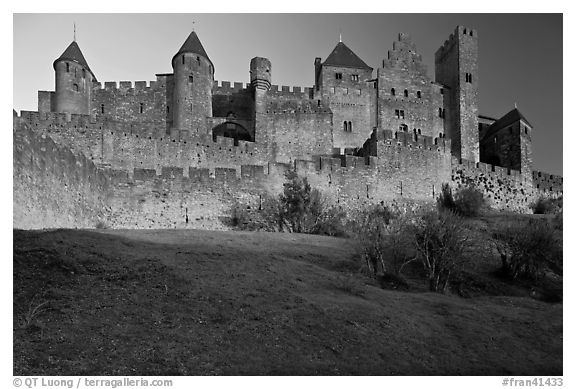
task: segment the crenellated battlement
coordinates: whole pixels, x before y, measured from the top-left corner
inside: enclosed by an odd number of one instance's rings
[[[148,91],[156,89],[160,85],[158,80],[156,81],[116,81],[94,82],[91,90],[96,91],[96,92],[102,90],[123,92],[128,93],[132,93],[144,91]]]
[[[242,91],[246,91],[250,89],[250,83],[237,82],[225,81],[221,81],[215,80],[213,86],[213,90],[212,88],[214,94],[225,94],[237,92]]]
[[[274,96],[281,97],[281,96],[290,97],[298,97],[302,98],[310,96],[311,92],[313,91],[313,87],[287,86],[271,85],[270,89],[268,93]]]
[[[436,60],[443,57],[446,53],[450,51],[453,47],[462,37],[466,37],[466,39],[478,39],[478,33],[476,29],[468,28],[464,26],[457,26],[455,30],[437,51],[436,50],[435,56]]]

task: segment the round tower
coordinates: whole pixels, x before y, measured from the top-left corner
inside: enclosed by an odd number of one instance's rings
[[[55,72],[55,90],[54,111],[76,114],[90,114],[90,105],[92,85],[96,78],[90,69],[77,43],[73,41],[59,58],[54,61],[53,65]]]
[[[264,113],[266,104],[265,97],[267,92],[271,86],[271,63],[269,59],[260,57],[254,57],[250,63],[250,79],[251,85],[254,91],[254,97],[256,113]]]
[[[171,138],[185,139],[190,132],[207,133],[207,123],[206,118],[212,117],[212,91],[214,79],[214,68],[212,63],[194,31],[193,31],[178,52],[172,59],[172,65],[174,73],[173,104],[173,123],[171,131]]]

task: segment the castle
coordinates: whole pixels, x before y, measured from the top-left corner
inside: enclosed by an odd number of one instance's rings
[[[494,208],[525,212],[537,197],[562,195],[562,178],[533,170],[531,137],[534,127],[516,108],[499,119],[478,114],[478,32],[460,25],[435,53],[435,80],[431,79],[409,35],[401,33],[376,72],[340,40],[326,59],[314,59],[314,86],[303,88],[272,85],[272,62],[259,56],[250,61],[250,84],[214,81],[214,65],[194,31],[171,59],[173,74],[156,74],[156,81],[99,82],[75,40],[54,63],[55,91],[38,91],[38,112],[14,112],[14,228],[93,227],[98,223],[120,228],[223,228],[222,221],[235,203],[256,210],[265,196],[281,192],[285,171],[293,169],[321,191],[332,204],[348,209],[357,209],[372,203],[395,200],[433,201],[444,182],[456,187],[473,185],[481,190]]]

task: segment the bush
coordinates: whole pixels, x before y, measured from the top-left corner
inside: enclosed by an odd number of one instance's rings
[[[100,221],[99,220],[96,224],[95,228],[98,229],[108,229],[108,226],[104,223],[106,222]]]
[[[441,210],[447,210],[455,213],[461,216],[468,217],[474,217],[478,215],[485,204],[485,201],[482,192],[474,187],[466,187],[459,190],[453,195],[452,191],[449,185],[445,183],[442,186],[441,192],[437,200],[438,208]]]
[[[343,224],[346,215],[343,210],[333,207],[326,206],[325,201],[319,191],[310,187],[306,178],[301,178],[293,171],[288,171],[286,175],[283,192],[278,198],[267,196],[263,197],[259,209],[250,209],[237,203],[231,209],[229,222],[230,226],[243,230],[283,231],[334,236],[345,236],[346,234]]]
[[[525,278],[535,280],[541,278],[547,269],[562,275],[562,251],[561,244],[554,231],[546,220],[532,220],[520,226],[510,225],[492,234],[501,258],[501,272],[506,276],[512,279]]]
[[[563,201],[562,197],[556,199],[540,197],[535,201],[530,206],[534,214],[554,214],[561,213],[563,208]]]
[[[440,213],[428,213],[421,217],[413,227],[413,236],[416,249],[418,253],[418,257],[426,270],[429,282],[429,287],[431,291],[444,293],[452,276],[461,272],[464,262],[464,256],[468,239],[464,231],[464,226],[460,216],[448,211]]]
[[[473,217],[478,216],[485,203],[483,195],[479,190],[473,187],[467,187],[460,190],[456,193],[455,200],[455,210],[459,215],[467,217]]]

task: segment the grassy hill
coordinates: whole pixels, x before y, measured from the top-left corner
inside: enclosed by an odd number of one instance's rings
[[[149,231],[69,230],[38,232],[14,230],[14,375],[314,375],[562,375],[562,306],[532,299],[528,288],[503,282],[492,275],[497,259],[486,259],[470,270],[470,297],[434,294],[416,286],[408,291],[385,290],[358,271],[361,263],[353,240],[296,234],[178,230]]]

